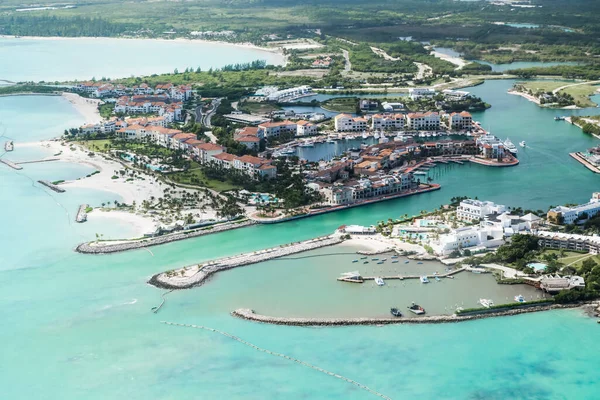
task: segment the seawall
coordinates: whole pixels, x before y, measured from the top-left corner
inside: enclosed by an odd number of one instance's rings
[[[149,281],[150,284],[157,287],[167,289],[186,289],[200,285],[210,276],[220,271],[249,265],[285,256],[341,243],[344,240],[338,236],[328,236],[300,242],[288,244],[273,248],[205,262],[206,263],[184,267],[177,270],[169,271],[154,275]]]
[[[76,217],[76,222],[81,223],[87,221],[87,214],[86,209],[90,206],[87,204],[81,204],[79,208]]]
[[[142,248],[169,243],[180,240],[202,236],[213,233],[223,232],[223,231],[241,228],[255,224],[255,221],[245,221],[237,223],[228,223],[202,228],[197,230],[187,231],[149,238],[126,241],[119,243],[113,244],[101,242],[89,242],[78,245],[75,250],[80,253],[89,254],[106,254]]]
[[[343,326],[366,325],[416,324],[447,323],[461,322],[493,317],[510,316],[527,313],[559,309],[573,308],[581,306],[583,304],[569,304],[563,305],[553,304],[524,308],[519,308],[483,314],[461,316],[453,315],[428,316],[407,318],[403,317],[397,318],[370,318],[366,317],[362,318],[309,318],[287,317],[275,317],[256,314],[252,309],[238,309],[230,313],[234,316],[246,320],[277,325],[298,326]]]
[[[39,183],[45,186],[58,193],[64,193],[65,191],[65,189],[63,189],[56,185],[48,181],[44,180],[38,180],[38,184]]]

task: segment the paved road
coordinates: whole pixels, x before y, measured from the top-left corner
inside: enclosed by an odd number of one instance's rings
[[[345,59],[345,65],[344,69],[346,72],[350,72],[352,70],[349,56],[349,52],[346,50],[342,50],[343,55]]]
[[[202,120],[202,124],[207,127],[210,128],[212,127],[211,123],[211,119],[212,117],[215,113],[220,104],[222,99],[218,98],[219,99],[215,99],[211,102],[212,107],[204,116]]]

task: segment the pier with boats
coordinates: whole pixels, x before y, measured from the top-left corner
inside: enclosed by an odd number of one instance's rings
[[[429,279],[433,280],[445,278],[453,279],[455,274],[465,271],[465,268],[458,268],[460,269],[455,269],[442,274],[412,275],[400,275],[402,274],[394,275],[370,276],[363,276],[357,271],[344,273],[339,277],[337,279],[338,281],[354,283],[363,283],[366,281],[384,282],[387,280],[419,280],[423,283],[428,283]]]

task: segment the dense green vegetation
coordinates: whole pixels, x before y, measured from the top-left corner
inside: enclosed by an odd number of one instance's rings
[[[581,117],[572,116],[571,120],[573,123],[581,126],[583,132],[587,134],[598,135],[600,135],[600,126],[596,124],[587,122]]]
[[[58,88],[49,86],[28,84],[18,84],[14,85],[4,85],[0,86],[0,95],[6,95],[26,93],[30,93],[49,94],[57,92]]]
[[[537,75],[544,76],[559,76],[568,79],[573,79],[596,80],[600,79],[600,63],[593,63],[595,64],[579,65],[560,65],[548,67],[537,67],[509,70],[505,73],[517,75],[524,78],[530,78]]]

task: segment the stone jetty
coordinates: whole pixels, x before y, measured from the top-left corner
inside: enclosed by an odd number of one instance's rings
[[[89,206],[88,204],[81,204],[76,215],[76,222],[81,223],[86,222],[87,220],[87,213],[86,211]]]
[[[0,158],[0,162],[16,170],[21,170],[24,168],[19,165],[11,161],[6,159]]]
[[[490,312],[483,314],[470,315],[460,316],[455,314],[451,315],[428,316],[416,317],[392,317],[370,318],[366,317],[360,318],[309,318],[287,317],[274,317],[257,314],[252,309],[237,309],[230,314],[242,319],[258,322],[278,325],[299,326],[339,326],[364,325],[417,324],[440,323],[453,323],[493,317],[510,316],[527,313],[559,309],[579,307],[582,304],[550,304],[524,308],[500,309],[496,312]]]
[[[326,236],[305,241],[283,245],[273,248],[253,252],[206,262],[201,264],[189,266],[183,268],[154,275],[148,283],[160,288],[171,289],[186,289],[200,285],[211,275],[220,271],[253,264],[273,259],[337,244],[341,243],[344,240],[339,236]]]
[[[395,248],[393,247],[389,247],[381,250],[372,251],[360,250],[356,252],[357,254],[364,255],[369,255],[367,256],[374,255],[383,254],[391,252],[395,250]]]
[[[89,254],[105,254],[143,248],[201,236],[249,226],[256,222],[247,220],[247,221],[227,223],[192,230],[182,231],[175,233],[160,236],[141,239],[126,240],[120,241],[98,241],[83,243],[77,246],[75,250],[80,253]]]
[[[64,193],[65,191],[65,189],[61,188],[58,186],[48,181],[44,180],[38,180],[38,184],[39,183],[45,186],[58,193]]]

